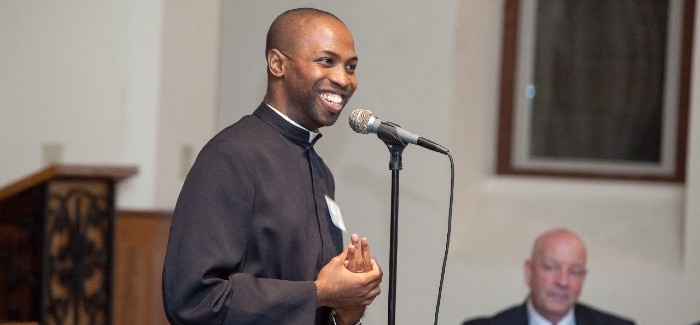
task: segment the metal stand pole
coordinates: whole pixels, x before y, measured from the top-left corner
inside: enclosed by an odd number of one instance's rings
[[[388,307],[388,325],[394,325],[396,312],[396,291],[397,269],[398,230],[399,187],[399,172],[402,168],[402,153],[407,144],[401,141],[392,130],[383,130],[381,127],[377,135],[387,146],[390,152],[390,162],[389,167],[392,172],[391,207],[390,242],[389,288]]]

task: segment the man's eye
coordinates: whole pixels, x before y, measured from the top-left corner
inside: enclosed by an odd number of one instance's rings
[[[324,65],[331,65],[333,64],[333,60],[329,58],[321,58],[316,61]]]
[[[557,269],[558,268],[554,265],[550,264],[544,264],[543,266],[544,270],[548,271],[552,271]]]
[[[357,65],[355,64],[349,64],[345,66],[347,73],[354,73],[355,70]]]

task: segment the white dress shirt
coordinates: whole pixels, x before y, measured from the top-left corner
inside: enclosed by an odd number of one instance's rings
[[[531,298],[527,300],[528,322],[529,325],[576,325],[574,314],[574,310],[573,308],[568,311],[564,318],[561,319],[558,323],[554,324],[549,321],[536,311],[532,304]]]

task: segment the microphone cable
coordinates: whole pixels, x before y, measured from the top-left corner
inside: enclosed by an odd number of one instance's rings
[[[439,307],[440,309],[441,296],[444,280],[449,249],[451,232],[452,214],[453,201],[454,193],[454,182],[455,174],[454,163],[453,158],[449,151],[445,154],[449,157],[450,163],[451,176],[450,187],[450,194],[448,216],[447,227],[447,231],[444,255],[442,266],[437,298],[436,306],[435,308],[434,325],[438,325]]]

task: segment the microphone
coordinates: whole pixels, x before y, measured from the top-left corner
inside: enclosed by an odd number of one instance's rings
[[[401,141],[404,142],[418,145],[431,150],[447,155],[449,150],[434,142],[403,129],[394,123],[381,121],[371,111],[364,109],[356,109],[350,114],[349,121],[349,125],[355,132],[363,134],[372,133],[378,134],[387,132],[396,137]]]

